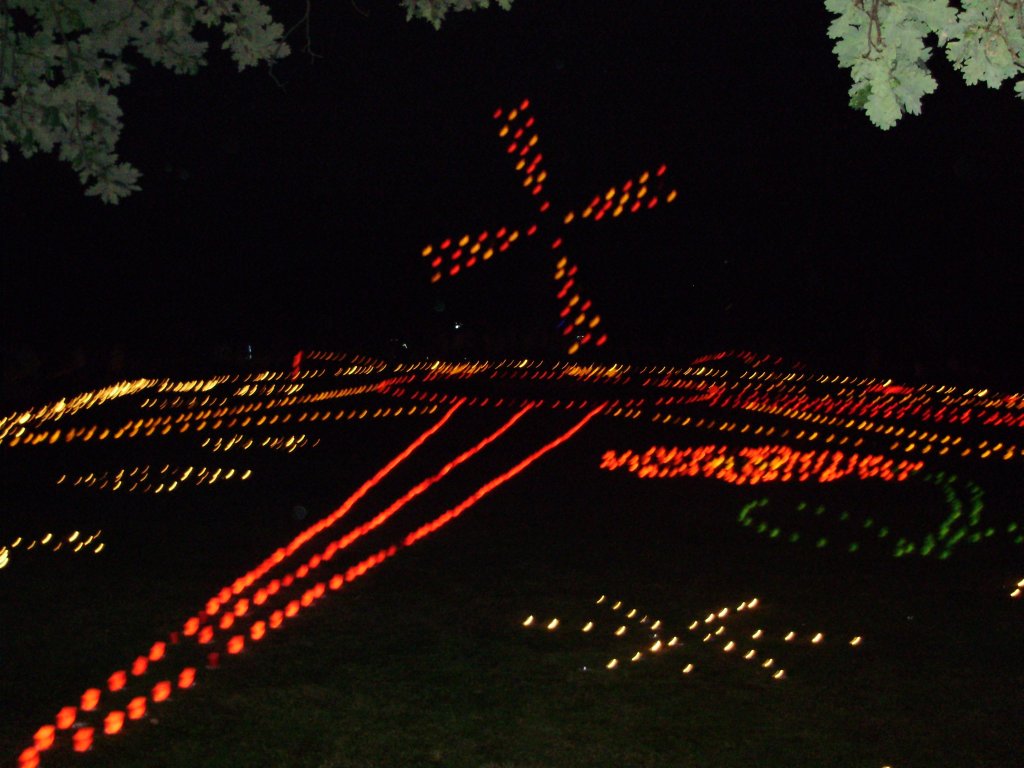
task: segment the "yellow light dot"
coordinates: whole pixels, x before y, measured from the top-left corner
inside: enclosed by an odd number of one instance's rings
[[[633,607],[626,615],[627,618],[634,618],[637,613],[637,609]]]
[[[862,643],[862,639],[860,636],[856,636],[850,640],[850,645],[853,646],[857,646],[861,644]]]
[[[555,618],[548,623],[546,628],[549,630],[555,630],[559,625],[559,619]]]
[[[602,594],[597,600],[595,604],[599,605],[606,601],[606,596]]]
[[[653,643],[649,650],[652,652],[657,652],[661,649],[663,644],[661,640],[658,640],[654,643]]]
[[[638,651],[638,652],[635,653],[633,657],[631,657],[631,662],[636,662],[642,659],[642,653]]]
[[[761,666],[766,669],[771,668],[774,664],[774,660],[773,658],[769,658],[764,662],[763,662]]]
[[[616,629],[614,633],[617,636],[622,636],[627,631],[627,627],[623,625]]]
[[[763,634],[763,630],[762,629],[758,629],[751,635],[752,639],[757,640],[761,638]]]
[[[734,641],[730,641],[724,646],[723,647],[723,651],[726,652],[731,652],[735,647],[735,643]]]
[[[535,620],[533,615],[530,615],[523,621],[522,626],[527,627],[532,626]]]
[[[785,669],[780,669],[772,675],[773,679],[777,680],[782,679],[785,675]]]
[[[816,633],[811,640],[812,644],[818,644],[824,639],[824,635],[821,633]]]
[[[609,669],[613,669],[617,667],[618,665],[618,660],[614,658],[613,658],[606,664],[606,668]]]
[[[694,667],[693,663],[688,663],[682,670],[683,675],[684,674],[689,674],[693,671]]]
[[[789,642],[795,638],[797,634],[793,631],[791,631],[787,633],[787,634],[784,638],[784,642]]]
[[[593,621],[589,621],[583,626],[582,631],[586,633],[591,631],[593,629],[594,625]]]

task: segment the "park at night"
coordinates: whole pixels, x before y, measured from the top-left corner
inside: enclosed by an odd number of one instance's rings
[[[11,766],[236,766],[505,768],[827,766],[846,768],[1009,768],[1024,752],[1019,703],[1024,684],[1024,295],[1020,2],[831,1],[800,9],[731,9],[658,2],[639,8],[579,1],[317,3],[125,3],[123,13],[70,3],[1,2],[0,327],[0,499],[0,760]]]

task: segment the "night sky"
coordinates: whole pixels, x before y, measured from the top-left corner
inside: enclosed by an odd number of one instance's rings
[[[564,210],[663,162],[680,198],[671,206],[599,224],[584,221],[567,233],[566,248],[580,264],[580,281],[606,321],[611,359],[674,361],[727,348],[772,352],[850,372],[873,371],[934,381],[1019,382],[1024,368],[1021,297],[1024,293],[1024,106],[1009,89],[968,88],[943,58],[934,63],[940,90],[924,100],[924,112],[883,133],[847,106],[848,73],[836,67],[823,4],[642,3],[596,3],[585,0],[516,0],[512,9],[452,15],[439,33],[423,22],[407,23],[396,1],[314,4],[311,30],[315,62],[299,50],[276,68],[283,90],[261,69],[240,74],[219,51],[196,77],[177,76],[142,65],[120,97],[126,114],[120,153],[143,172],[142,190],[114,208],[85,197],[72,170],[49,157],[0,166],[0,307],[5,355],[57,355],[80,347],[96,355],[119,345],[130,358],[177,358],[317,347],[381,353],[406,342],[412,354],[558,353],[551,255],[539,242],[435,287],[420,249],[447,236],[530,222],[532,200],[516,179],[491,116],[496,108],[531,99],[547,167],[553,209]],[[301,16],[302,2],[272,3],[285,26]]]

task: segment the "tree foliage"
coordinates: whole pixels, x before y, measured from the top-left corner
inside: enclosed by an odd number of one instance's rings
[[[270,64],[289,53],[285,30],[261,0],[0,0],[0,162],[7,162],[12,146],[26,157],[54,151],[76,171],[87,193],[113,204],[139,188],[140,171],[117,156],[116,147],[122,128],[122,113],[115,91],[129,83],[134,64],[141,59],[180,74],[194,74],[205,64],[211,36],[220,35],[220,44],[241,70],[261,64]],[[409,18],[422,18],[438,28],[448,12],[489,6],[489,0],[401,0]],[[508,8],[512,0],[496,0],[501,7]]]
[[[11,147],[27,156],[54,151],[77,172],[88,194],[113,204],[139,188],[140,171],[117,156],[116,145],[122,131],[122,114],[115,91],[130,82],[133,66],[143,60],[181,74],[194,74],[205,64],[210,39],[217,39],[240,69],[270,63],[289,54],[288,35],[261,0],[0,0],[0,163],[8,160]],[[941,47],[968,84],[984,83],[993,88],[1014,79],[1016,92],[1024,99],[1024,0],[825,0],[826,9],[835,16],[828,29],[840,66],[851,70],[850,104],[883,130],[892,127],[905,113],[920,114],[922,98],[938,86],[928,64],[936,46]],[[489,7],[492,0],[399,0],[409,19],[422,19],[439,28],[448,13]],[[507,11],[513,0],[494,0]]]
[[[927,64],[936,46],[944,48],[948,59],[970,85],[982,82],[997,89],[1004,81],[1016,79],[1015,90],[1024,99],[1024,0],[963,0],[957,5],[944,0],[825,0],[826,9],[836,16],[828,30],[829,37],[836,40],[834,51],[841,67],[851,69],[850,105],[856,109],[863,110],[874,124],[883,129],[891,128],[905,113],[920,114],[922,97],[936,91],[937,83]]]

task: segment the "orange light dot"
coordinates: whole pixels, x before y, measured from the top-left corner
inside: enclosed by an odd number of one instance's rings
[[[72,706],[66,706],[59,711],[56,717],[56,727],[61,730],[65,730],[71,727],[75,722],[77,715],[77,709]]]
[[[108,713],[104,720],[104,734],[111,735],[118,733],[123,729],[125,717],[125,712],[116,710]]]
[[[128,718],[132,720],[138,720],[145,716],[146,710],[147,700],[145,696],[139,696],[130,700],[127,707]]]
[[[165,680],[157,683],[152,690],[152,698],[154,702],[161,702],[167,700],[169,697],[172,689],[170,681]]]
[[[36,750],[40,751],[45,751],[54,745],[56,727],[50,723],[39,728],[34,735],[34,745]]]
[[[98,705],[100,699],[101,693],[100,689],[96,688],[90,688],[85,691],[81,698],[80,706],[83,711],[94,711]]]

